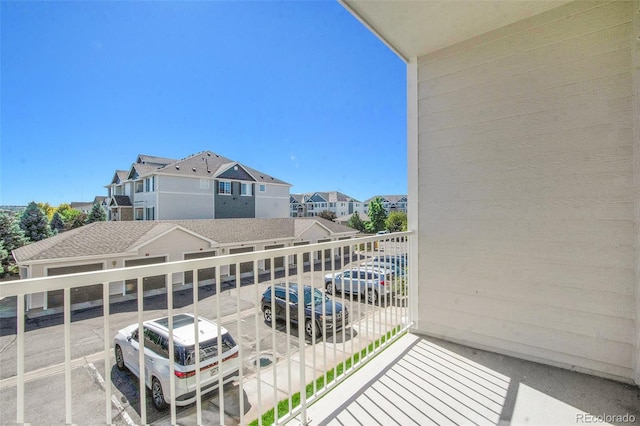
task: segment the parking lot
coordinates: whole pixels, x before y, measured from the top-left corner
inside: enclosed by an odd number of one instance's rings
[[[276,363],[290,362],[301,346],[297,328],[280,321],[272,326],[264,321],[259,306],[260,295],[272,282],[268,280],[255,284],[242,285],[239,289],[232,285],[224,286],[219,296],[215,298],[215,288],[200,287],[198,313],[222,324],[241,345],[243,387],[233,384],[225,385],[224,394],[225,424],[237,422],[241,404],[245,416],[257,411],[263,411],[271,407],[255,407],[250,380],[256,377],[258,367],[265,376]],[[111,386],[112,398],[112,411],[119,414],[112,420],[118,424],[138,424],[141,420],[139,385],[134,374],[116,369],[113,351],[109,354],[109,368],[105,372],[102,308],[72,313],[71,339],[73,418],[77,424],[93,423],[105,417],[105,386]],[[65,422],[64,355],[64,330],[61,317],[56,315],[29,322],[25,340],[25,405],[26,421],[36,424]],[[9,324],[3,319],[3,329],[0,338],[0,413],[16,413],[16,354],[15,335],[8,330]],[[354,348],[353,339],[359,336],[357,328],[351,326],[335,335],[329,334],[316,342],[316,352],[322,348],[332,356],[338,354],[338,361]],[[137,303],[132,301],[111,305],[110,328],[106,337],[111,342],[118,329],[137,321]],[[373,306],[345,295],[334,296],[349,308],[351,324],[382,311],[395,309],[394,305]],[[202,422],[208,424],[220,424],[219,411],[220,399],[218,391],[213,391],[202,398]],[[166,315],[166,294],[145,298],[144,320]],[[185,288],[174,293],[174,313],[193,311],[193,289]],[[154,409],[147,389],[147,423],[168,424],[170,411],[159,412]],[[195,404],[177,408],[177,416],[182,424],[195,424]],[[325,271],[304,272],[300,281],[322,289]],[[298,389],[290,389],[287,379],[277,384],[278,391],[273,393],[274,400]],[[336,360],[317,357],[317,372],[332,367]],[[305,337],[303,347],[310,347],[310,341]],[[0,423],[13,422],[9,419],[0,419]],[[297,282],[299,277],[290,277],[291,282]],[[277,277],[276,283],[284,281]]]

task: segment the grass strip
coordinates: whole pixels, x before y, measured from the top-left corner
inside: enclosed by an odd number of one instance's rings
[[[361,358],[365,357],[367,352],[372,352],[383,344],[389,339],[397,334],[400,330],[400,326],[398,326],[368,345],[368,347],[354,354],[343,362],[341,362],[334,368],[332,368],[322,375],[315,379],[315,389],[323,389],[325,383],[330,384],[338,377],[350,369],[352,365],[357,365]],[[280,401],[277,405],[279,419],[289,413],[289,397]],[[262,425],[272,425],[274,422],[274,407],[262,414]],[[296,392],[291,398],[292,404],[292,410],[300,405],[300,392]],[[311,397],[314,392],[314,382],[306,384],[306,394],[307,398]],[[250,426],[259,426],[258,419],[256,419],[250,423]]]

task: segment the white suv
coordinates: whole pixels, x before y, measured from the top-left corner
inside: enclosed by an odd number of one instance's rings
[[[219,379],[221,375],[224,383],[239,379],[238,346],[225,327],[220,327],[222,345],[218,344],[218,325],[200,316],[198,322],[200,357],[200,384],[202,393],[215,389],[219,384]],[[151,389],[153,405],[159,410],[165,409],[171,400],[169,352],[169,340],[168,317],[143,322],[145,373],[145,385]],[[189,314],[177,314],[173,318],[174,368],[176,378],[175,383],[175,401],[177,406],[188,405],[196,400],[196,371],[195,340],[194,333],[195,323],[194,316]],[[138,324],[133,324],[117,332],[114,341],[115,358],[118,369],[122,370],[127,369],[139,378],[139,333]],[[219,356],[218,351],[220,346],[222,362],[218,366]]]

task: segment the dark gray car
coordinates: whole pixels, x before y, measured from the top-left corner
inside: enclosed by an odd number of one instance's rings
[[[320,290],[304,284],[304,307],[305,317],[304,322],[305,332],[309,337],[313,337],[315,326],[315,336],[322,336],[323,326],[325,331],[340,330],[348,324],[348,311],[346,307],[323,294]],[[288,287],[283,284],[274,285],[273,290],[269,286],[262,295],[261,306],[265,321],[269,323],[274,319],[286,319],[289,311],[289,318],[292,323],[298,323],[298,304],[300,299],[298,293],[298,285],[294,283],[289,283]]]

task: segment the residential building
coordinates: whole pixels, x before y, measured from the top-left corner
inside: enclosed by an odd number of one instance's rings
[[[272,218],[268,219],[244,219],[145,221],[117,221],[95,222],[22,247],[13,251],[22,279],[42,277],[136,266],[280,248],[354,238],[357,231],[342,225],[320,218]],[[63,304],[62,291],[31,294],[27,299],[27,308],[31,310],[57,308]],[[89,304],[102,297],[102,285],[73,290],[72,304]],[[110,295],[126,297],[135,293],[136,287],[133,281],[110,282]],[[166,279],[164,275],[145,278],[145,291],[166,288]],[[192,275],[173,274],[171,282],[174,286],[192,282]],[[233,265],[222,268],[222,276],[235,275],[235,269]],[[199,276],[202,282],[213,278],[212,271],[202,271]],[[259,261],[260,270],[269,270],[270,260]],[[275,268],[284,267],[283,259],[275,260]],[[250,270],[252,265],[241,265],[240,273]],[[309,262],[309,256],[305,256],[305,262]]]
[[[97,203],[102,206],[106,213],[108,213],[107,197],[103,196],[96,196],[93,201],[89,202],[71,202],[70,204],[71,208],[81,211],[82,213],[89,214],[92,209],[94,204]]]
[[[378,197],[382,198],[382,205],[388,216],[392,212],[400,212],[407,213],[408,210],[407,195],[378,195],[370,198],[364,202],[365,208],[365,213],[369,213],[369,205],[372,201]]]
[[[128,171],[118,169],[107,187],[109,200],[110,220],[120,221],[141,220],[208,219],[235,218],[266,218],[289,217],[288,204],[290,184],[257,170],[209,151],[204,151],[180,160],[144,155],[139,155],[135,162]]]
[[[290,217],[314,217],[323,211],[329,211],[333,213],[339,218],[352,215],[355,212],[364,213],[365,209],[365,204],[354,198],[337,191],[325,192],[290,194]]]

